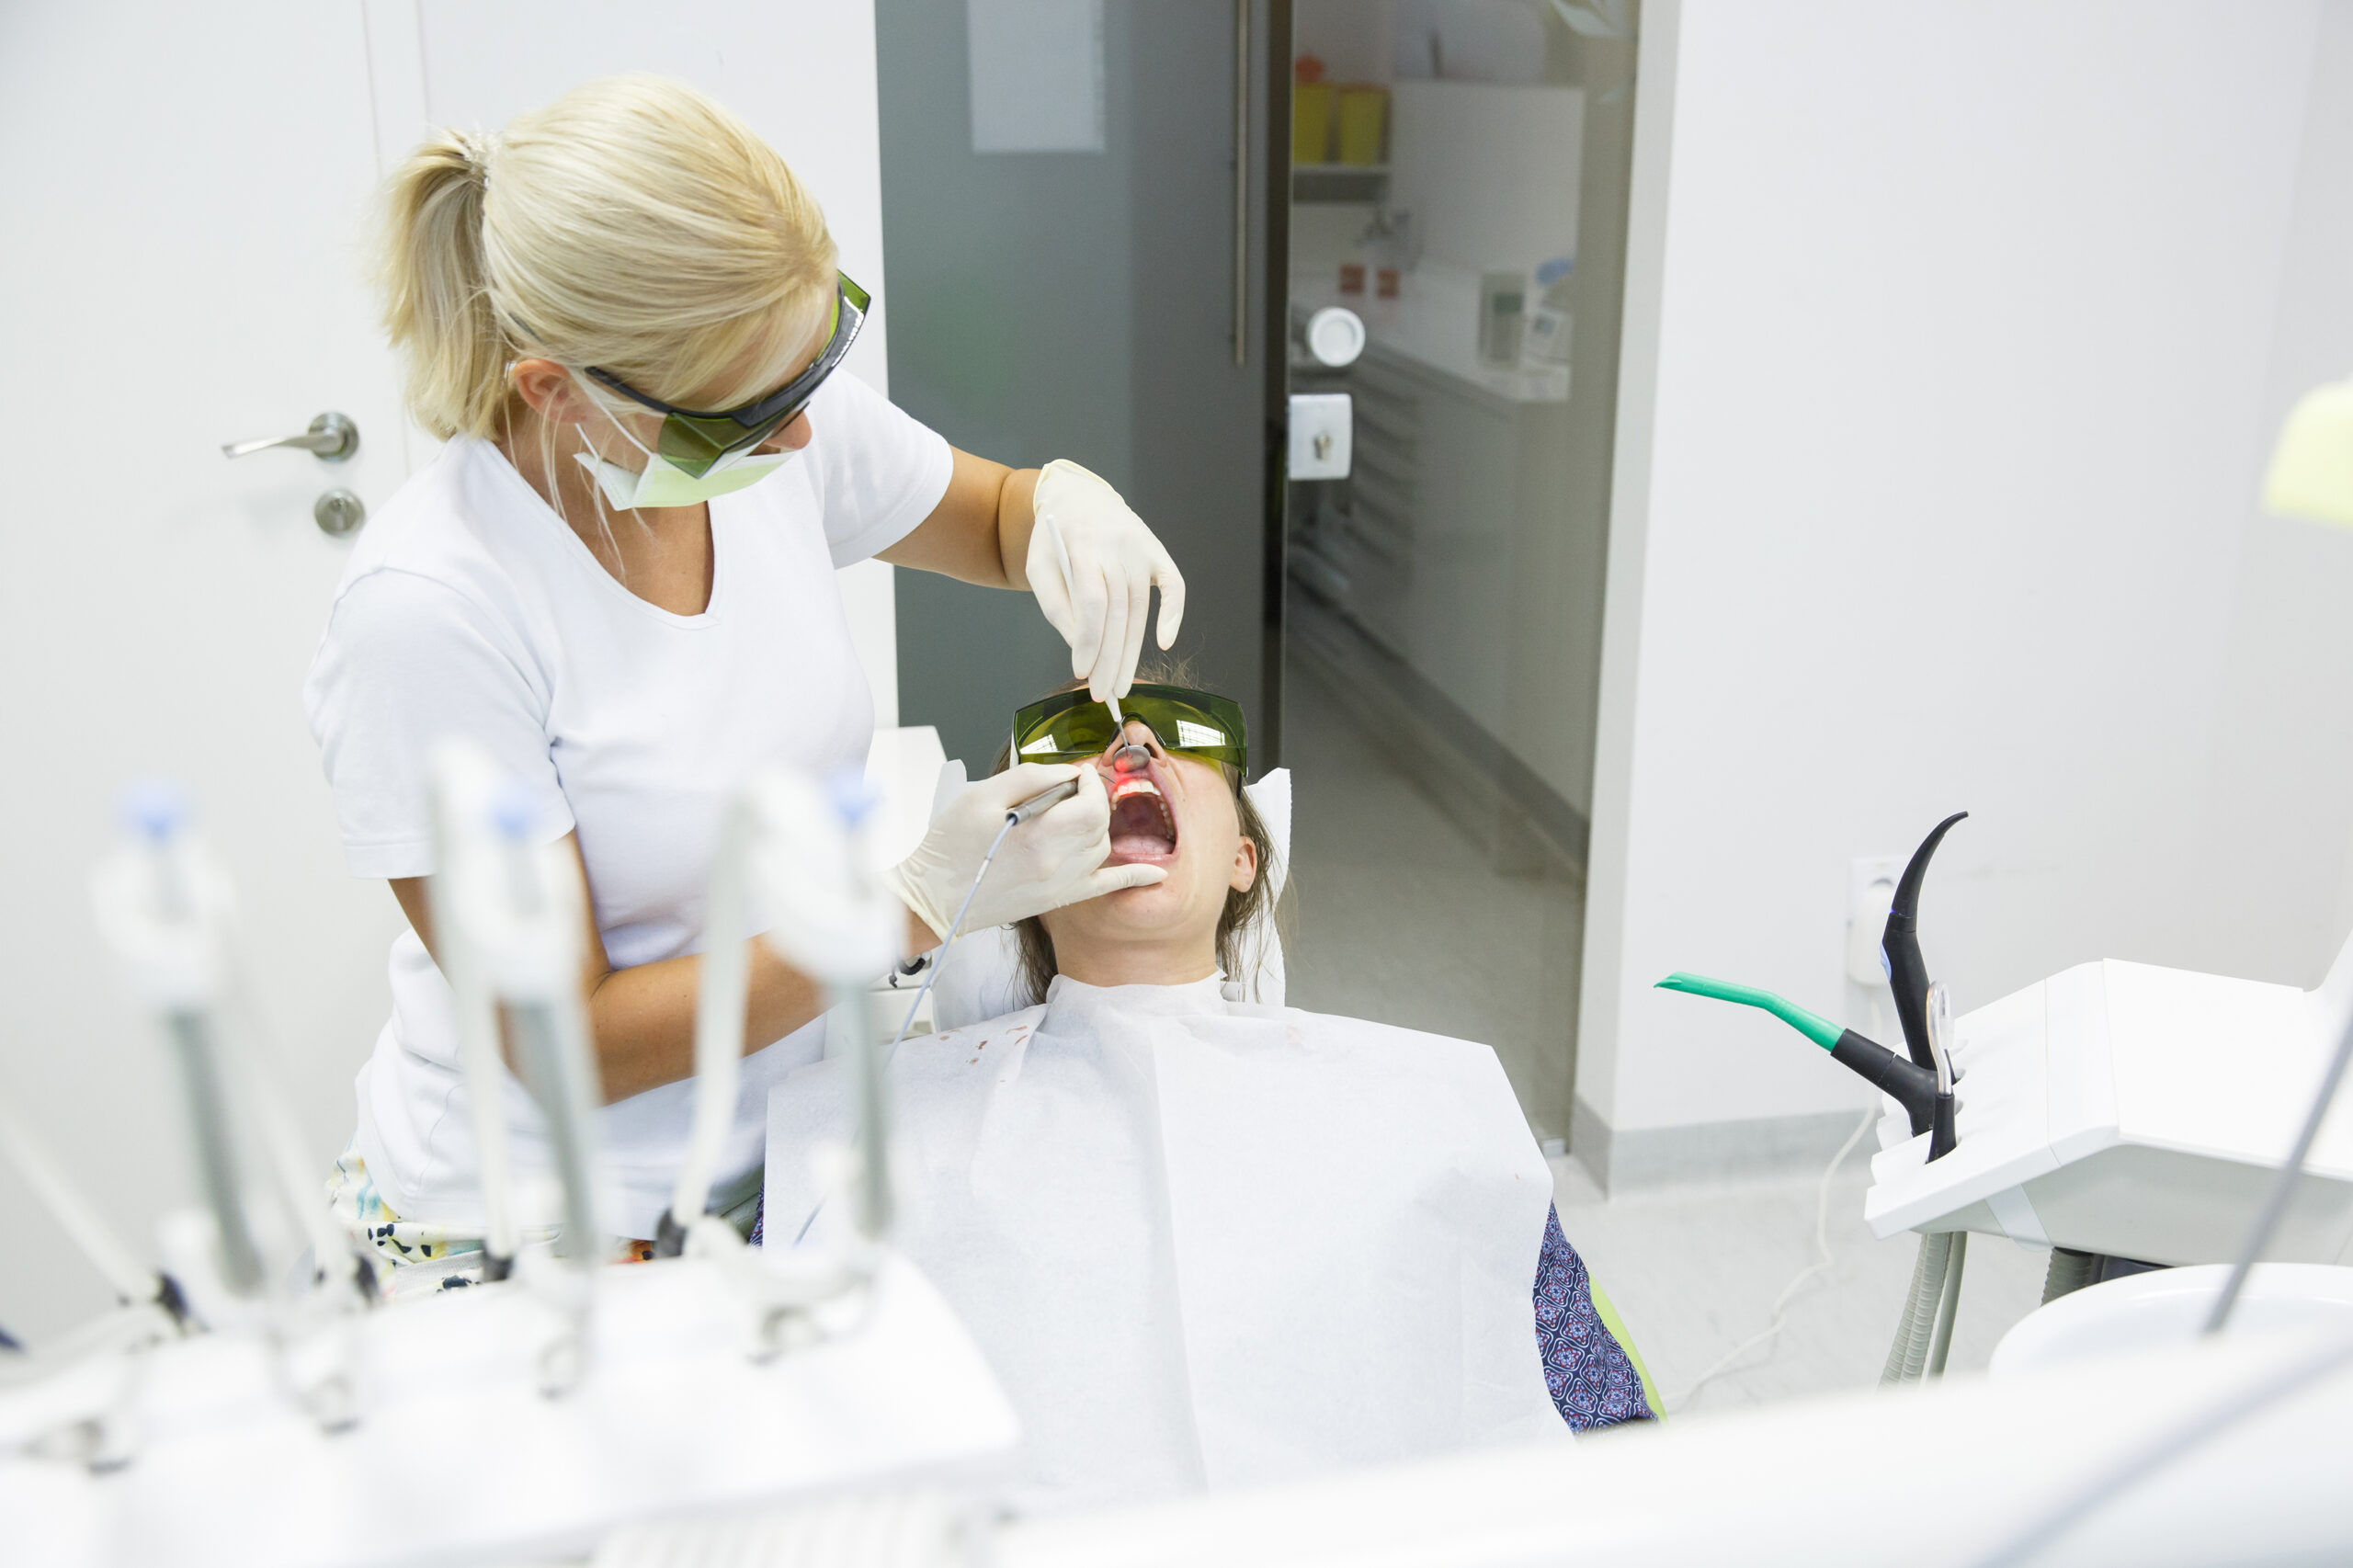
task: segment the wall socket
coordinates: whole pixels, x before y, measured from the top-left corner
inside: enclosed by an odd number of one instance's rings
[[[1909,858],[1906,854],[1857,857],[1850,862],[1845,969],[1848,982],[1860,987],[1874,988],[1886,984],[1884,962],[1880,944],[1893,895]]]

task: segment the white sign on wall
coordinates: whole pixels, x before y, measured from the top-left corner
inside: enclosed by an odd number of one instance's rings
[[[977,153],[1104,152],[1104,18],[1102,0],[967,0],[968,51],[972,150]]]

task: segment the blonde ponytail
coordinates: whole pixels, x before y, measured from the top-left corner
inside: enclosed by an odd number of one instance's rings
[[[793,367],[785,362],[834,300],[835,251],[820,210],[779,155],[733,115],[689,87],[659,77],[626,76],[589,83],[490,137],[443,131],[417,149],[388,183],[379,271],[387,335],[405,362],[407,403],[418,422],[437,436],[493,436],[507,403],[506,367],[519,358],[544,357],[576,369],[598,366],[662,400],[725,408],[771,390]]]
[[[386,235],[378,279],[385,296],[384,326],[406,362],[406,401],[415,418],[437,436],[487,433],[505,398],[504,367],[514,356],[492,305],[482,254],[487,147],[482,139],[444,131],[417,149],[394,176],[388,189]]]

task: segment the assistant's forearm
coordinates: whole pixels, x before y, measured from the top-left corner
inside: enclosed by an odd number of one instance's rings
[[[701,959],[698,954],[606,972],[588,985],[587,1008],[605,1102],[610,1103],[691,1075],[694,1066],[694,1034]],[[742,1048],[746,1054],[762,1048],[815,1018],[828,1005],[823,988],[780,960],[764,940],[751,939]],[[938,937],[910,911],[905,916],[905,951],[912,956],[938,947]]]
[[[1035,523],[1034,498],[1040,473],[1036,468],[1007,472],[999,492],[996,509],[996,528],[1000,560],[1008,587],[1028,592],[1030,586],[1027,572],[1028,551]]]
[[[695,1023],[701,960],[697,954],[608,971],[592,985],[586,1001],[605,1101],[610,1103],[688,1076],[693,1072]],[[779,1040],[816,1017],[825,1008],[823,990],[779,959],[764,941],[751,941],[743,1050],[748,1053]]]

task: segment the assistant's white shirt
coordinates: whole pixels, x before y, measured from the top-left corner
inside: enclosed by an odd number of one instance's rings
[[[489,442],[456,438],[371,518],[353,551],[305,687],[306,705],[334,794],[349,870],[363,879],[421,877],[433,869],[426,767],[434,742],[453,733],[476,743],[537,797],[543,840],[576,830],[599,929],[613,966],[631,967],[700,949],[704,887],[724,801],[754,772],[779,765],[818,771],[863,763],[874,732],[870,686],[854,653],[834,573],[894,544],[931,513],[946,491],[953,460],[947,442],[847,373],[830,379],[811,404],[812,439],[798,458],[761,483],[711,502],[712,591],[704,612],[684,617],[656,608],[617,581]],[[481,1223],[476,1153],[449,988],[418,939],[405,930],[391,950],[392,1016],[358,1082],[358,1146],[384,1200],[402,1218],[463,1227]],[[690,1117],[689,1081],[633,1096],[602,1111],[602,1137],[625,1234],[649,1238],[668,1199]],[[737,1179],[759,1163],[767,1089],[786,1072],[821,1054],[821,1021],[746,1058],[737,1123],[716,1178]],[[520,1176],[549,1169],[544,1126],[528,1093],[509,1075],[506,1116]]]
[[[1042,1006],[901,1045],[889,1071],[897,1245],[941,1290],[988,1359],[1023,1423],[1029,1506],[1108,1506],[1206,1487],[1275,1484],[1336,1469],[1568,1435],[1545,1381],[1532,1301],[1552,1181],[1494,1052],[1483,1045],[1348,1018],[1227,1000],[1216,977],[1188,986],[1091,987],[1059,977]],[[771,1095],[765,1229],[772,1245],[789,1244],[820,1199],[818,1149],[849,1136],[851,1076],[838,1058],[794,1072]],[[824,1199],[809,1242],[826,1244],[847,1221],[847,1202]]]

